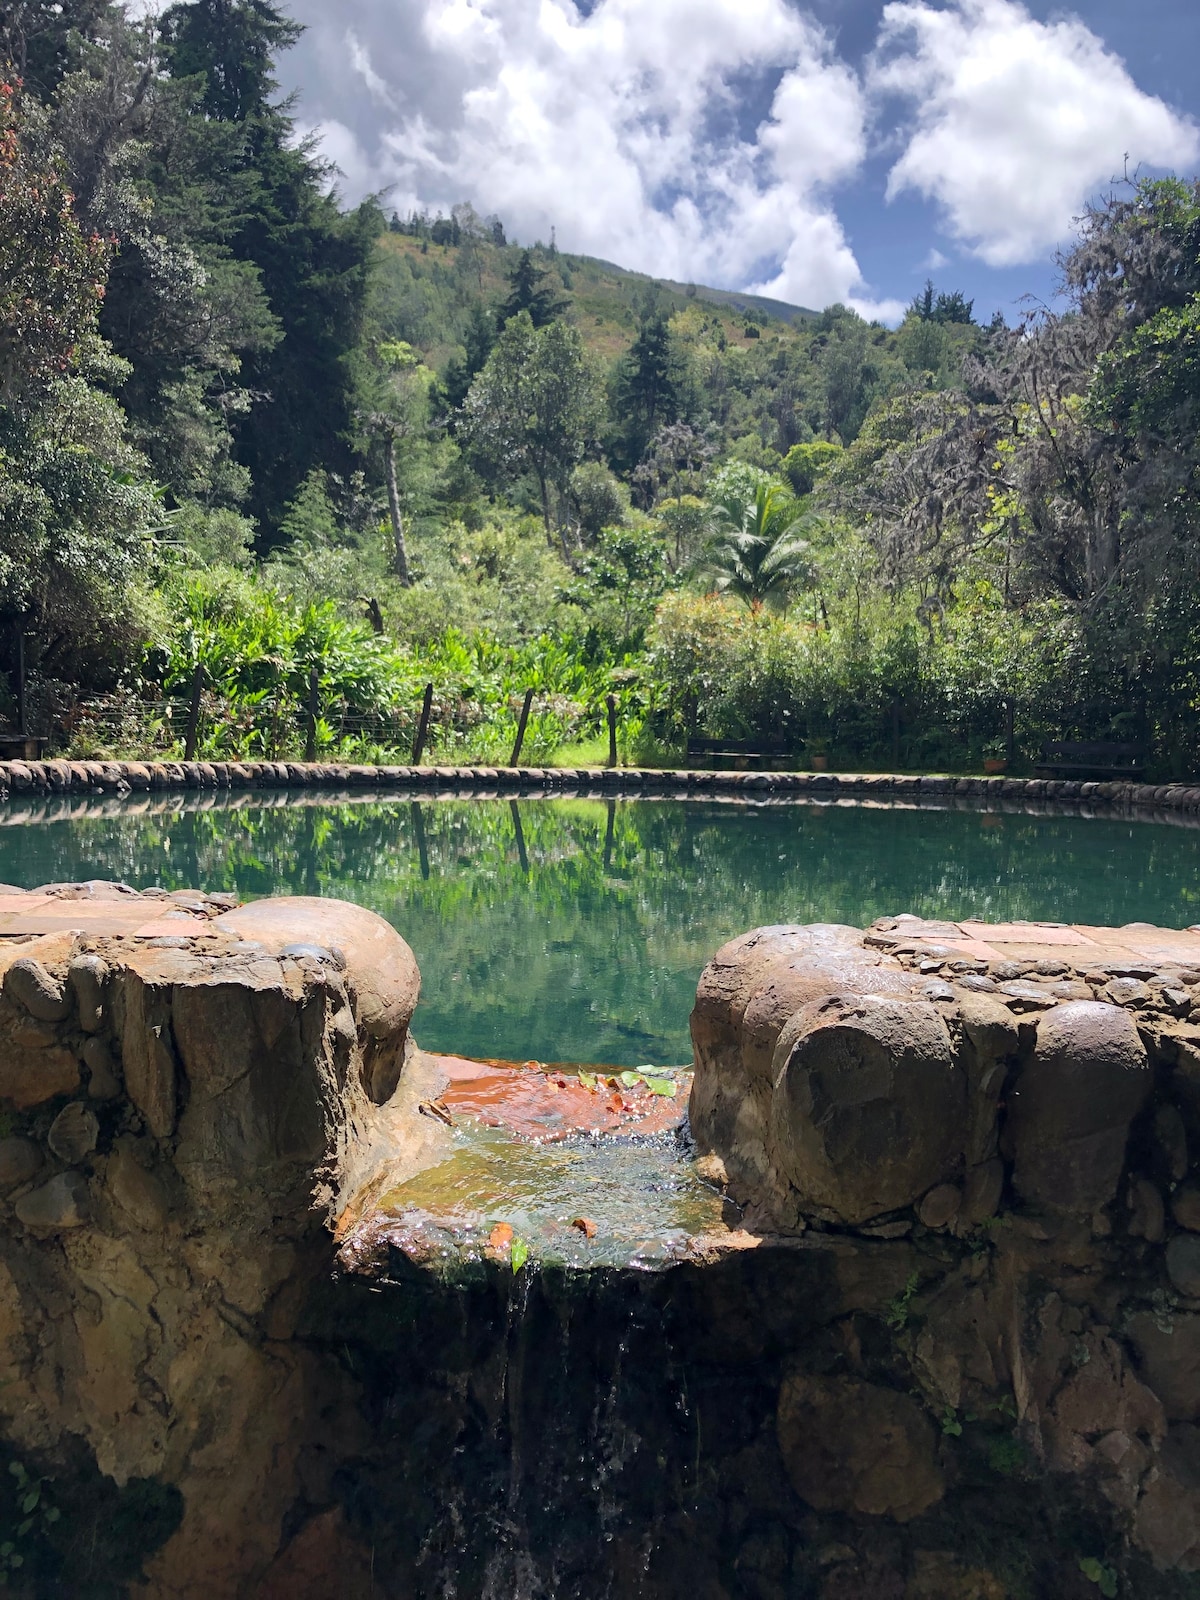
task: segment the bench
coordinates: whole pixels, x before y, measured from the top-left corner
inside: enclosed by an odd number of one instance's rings
[[[739,768],[747,768],[753,765],[759,766],[784,759],[790,754],[784,742],[768,740],[742,741],[733,739],[689,737],[686,752],[686,763],[689,768],[717,763],[732,763]]]
[[[1101,741],[1061,741],[1044,743],[1035,767],[1038,777],[1112,778],[1131,779],[1140,777],[1144,769],[1145,749],[1139,744]]]
[[[48,742],[47,737],[17,734],[0,734],[0,760],[41,760]]]

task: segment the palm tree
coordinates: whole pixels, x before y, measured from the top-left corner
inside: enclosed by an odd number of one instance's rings
[[[799,535],[798,526],[806,519],[802,506],[778,484],[761,483],[753,499],[739,508],[717,507],[717,532],[702,561],[701,570],[715,576],[714,590],[743,600],[754,609],[767,606],[784,610],[792,590],[811,585],[813,574],[808,542]]]

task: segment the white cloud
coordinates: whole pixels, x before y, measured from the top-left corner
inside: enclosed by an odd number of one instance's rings
[[[304,0],[295,9],[312,30],[305,49],[321,61],[321,77],[304,94],[305,118],[324,127],[324,152],[342,168],[349,196],[391,185],[390,204],[447,209],[461,199],[499,214],[517,239],[547,238],[553,225],[563,248],[603,256],[654,275],[746,287],[812,306],[850,300],[873,312],[867,288],[829,197],[830,186],[853,177],[866,155],[867,104],[856,72],[834,57],[827,37],[788,0],[600,0],[586,17],[572,0],[349,0],[333,8]]]
[[[573,0],[291,0],[290,9],[310,30],[291,62],[301,71],[304,128],[318,128],[324,152],[341,169],[347,199],[386,190],[390,205],[447,210],[462,199],[502,217],[512,236],[529,242],[556,230],[560,245],[662,276],[748,289],[816,307],[840,300],[892,322],[904,313],[901,301],[872,299],[833,197],[863,174],[871,131],[878,148],[896,150],[887,193],[916,192],[939,206],[951,237],[994,268],[1041,260],[1070,234],[1073,217],[1125,162],[1185,166],[1200,153],[1195,127],[1133,83],[1122,62],[1077,18],[1040,23],[1016,0],[881,0],[878,48],[861,75],[836,55],[829,38],[803,9],[809,0],[595,0],[586,14]],[[860,223],[875,244],[888,224]]]
[[[915,122],[889,178],[889,197],[911,189],[941,204],[950,232],[990,266],[1002,267],[1037,260],[1064,239],[1089,197],[1123,171],[1125,159],[1159,168],[1193,163],[1200,147],[1195,126],[1134,84],[1121,61],[1077,18],[1039,23],[1015,0],[958,0],[943,9],[921,0],[894,0],[884,8],[879,52],[868,77],[872,95],[899,94],[915,105]]]
[[[922,270],[933,272],[941,271],[950,264],[949,258],[936,248],[931,248],[922,266]]]
[[[351,65],[363,82],[369,93],[375,100],[389,107],[394,107],[395,102],[384,79],[374,70],[368,50],[351,28],[346,34],[345,39]]]

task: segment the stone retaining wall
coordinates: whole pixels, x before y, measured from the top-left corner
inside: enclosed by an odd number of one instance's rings
[[[803,795],[891,800],[962,797],[990,800],[1079,802],[1123,810],[1154,810],[1187,814],[1200,813],[1200,784],[1144,784],[1066,780],[838,773],[734,772],[703,770],[360,766],[282,762],[210,762],[0,761],[0,798],[10,795],[105,795],[159,791],[341,788],[422,790],[467,787],[514,792],[586,788],[625,794],[679,792],[698,795]]]
[[[287,1520],[328,1502],[336,1463],[359,1445],[362,1427],[354,1380],[294,1337],[308,1289],[330,1271],[329,1214],[359,1138],[398,1083],[420,980],[411,951],[393,928],[371,912],[330,900],[280,899],[234,909],[230,897],[76,883],[0,897],[0,1451],[44,1476],[65,1569],[37,1581],[35,1528],[24,1531],[34,1547],[4,1592],[19,1595],[114,1593],[121,1572],[156,1600],[271,1594],[271,1567]],[[335,1590],[286,1581],[278,1593],[316,1598]],[[128,1548],[112,1548],[107,1525],[116,1520]]]
[[[402,1600],[453,1593],[714,1600],[1023,1600],[1091,1593],[1081,1557],[1141,1600],[1180,1600],[1200,1565],[1200,932],[881,921],[870,930],[774,927],[734,941],[705,969],[693,1022],[697,1069],[691,1108],[702,1176],[732,1198],[724,1252],[697,1251],[665,1272],[538,1273],[502,1263],[472,1289],[424,1268],[332,1280],[338,1234],[453,1141],[408,1031],[420,979],[411,950],[372,912],[324,899],[278,899],[235,908],[229,897],[77,883],[0,895],[0,1463],[29,1473],[55,1512],[56,1587],[4,1572],[16,1600],[55,1594],[141,1594],[157,1600]]]
[[[881,920],[866,932],[833,925],[762,928],[724,946],[703,973],[691,1024],[696,1056],[690,1123],[708,1173],[746,1210],[746,1225],[765,1233],[816,1232],[884,1241],[909,1240],[953,1267],[940,1285],[920,1339],[908,1340],[906,1381],[953,1424],[965,1402],[976,1415],[1010,1397],[1021,1435],[1040,1463],[1089,1486],[1119,1512],[1117,1527],[1162,1570],[1200,1571],[1200,930],[935,923],[908,916]],[[845,1451],[845,1385],[803,1371],[781,1403],[781,1436],[798,1489],[811,1503],[871,1511],[867,1466],[887,1457],[897,1485],[918,1483],[911,1436],[899,1450],[864,1449],[863,1479],[842,1486],[810,1439],[815,1429],[830,1459]],[[877,1420],[896,1397],[858,1385],[855,1403]],[[929,1474],[933,1450],[916,1451]]]

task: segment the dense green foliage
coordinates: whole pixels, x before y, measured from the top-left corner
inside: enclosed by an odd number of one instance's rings
[[[0,481],[0,719],[14,720],[18,634],[25,636],[31,718],[62,746],[129,749],[177,744],[197,665],[205,667],[202,745],[225,753],[305,748],[312,667],[318,672],[318,749],[369,755],[405,751],[425,682],[435,683],[435,748],[505,760],[516,698],[537,691],[528,755],[599,759],[606,694],[620,697],[623,754],[675,761],[693,732],[768,739],[840,762],[968,766],[997,751],[1027,761],[1043,738],[1083,735],[1145,741],[1155,772],[1189,770],[1200,726],[1196,410],[1200,387],[1200,190],[1176,180],[1141,185],[1090,215],[1062,266],[1067,310],[982,329],[962,294],[927,284],[894,332],[837,305],[816,313],[719,290],[658,283],[606,263],[507,241],[502,221],[461,204],[450,217],[385,218],[373,201],[347,210],[313,149],[298,141],[279,79],[298,28],[272,0],[181,0],[155,19],[135,19],[118,0],[28,1],[0,16]]]

